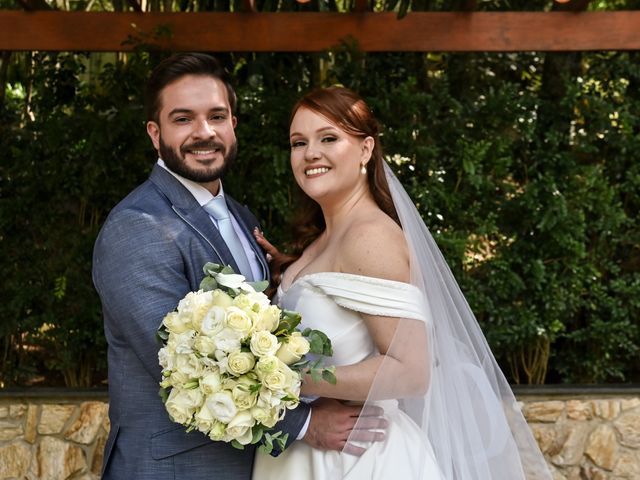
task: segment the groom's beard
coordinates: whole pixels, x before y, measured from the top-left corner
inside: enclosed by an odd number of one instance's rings
[[[164,143],[161,137],[159,139],[159,149],[160,157],[171,171],[189,180],[199,183],[206,183],[223,178],[226,173],[234,162],[237,155],[237,141],[234,141],[227,150],[223,144],[213,141],[204,141],[196,142],[186,145],[180,146],[180,153]],[[223,163],[221,166],[212,168],[204,167],[197,169],[191,167],[185,162],[184,155],[191,149],[210,149],[219,148],[223,155]]]

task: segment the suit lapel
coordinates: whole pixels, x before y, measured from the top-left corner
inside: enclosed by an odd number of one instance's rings
[[[215,227],[206,211],[202,208],[192,195],[175,177],[158,165],[155,165],[150,176],[150,180],[164,195],[168,200],[174,212],[201,236],[211,247],[215,253],[219,262],[233,267],[235,271],[238,271],[238,267],[231,253],[225,243],[219,232]]]

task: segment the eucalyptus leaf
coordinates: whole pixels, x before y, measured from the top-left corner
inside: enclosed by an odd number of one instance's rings
[[[199,288],[204,291],[212,291],[218,288],[218,284],[214,277],[208,276],[201,281]]]

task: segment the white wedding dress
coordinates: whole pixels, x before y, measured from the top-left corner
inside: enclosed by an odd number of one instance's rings
[[[334,355],[326,360],[326,365],[346,365],[358,363],[378,353],[366,326],[359,312],[375,315],[407,318],[430,322],[430,318],[424,318],[425,300],[420,290],[409,284],[382,279],[335,272],[325,272],[306,275],[296,280],[286,291],[278,289],[279,305],[283,308],[300,312],[303,318],[301,327],[308,327],[326,332],[332,342]],[[385,432],[385,441],[365,444],[366,452],[360,457],[341,452],[316,450],[302,441],[296,441],[277,458],[258,452],[256,456],[253,480],[322,480],[326,479],[365,480],[401,479],[406,480],[439,480],[441,475],[434,459],[431,445],[411,418],[398,408],[398,400],[386,400],[375,403],[384,408],[389,425]]]

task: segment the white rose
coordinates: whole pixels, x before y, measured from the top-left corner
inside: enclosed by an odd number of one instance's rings
[[[226,424],[222,422],[215,420],[213,423],[209,432],[209,438],[214,441],[220,441],[225,439],[226,435]]]
[[[255,424],[255,420],[249,411],[239,411],[234,418],[227,425],[226,433],[243,445],[246,445],[250,443],[252,439],[252,428]]]
[[[266,408],[258,406],[255,406],[250,409],[251,414],[257,422],[269,428],[272,428],[279,421],[281,416],[279,410],[275,408]]]
[[[216,348],[216,342],[212,338],[205,336],[200,335],[195,338],[194,343],[194,348],[201,354],[205,356],[210,355],[215,352]]]
[[[176,355],[176,370],[191,378],[195,378],[201,376],[203,372],[203,366],[198,357],[194,354],[182,355]]]
[[[167,342],[167,346],[178,354],[189,354],[193,352],[193,347],[195,331],[190,329],[178,334],[170,334]]]
[[[250,348],[254,355],[261,357],[274,355],[278,351],[279,343],[277,337],[268,331],[257,331],[251,337],[250,344]]]
[[[252,305],[252,309],[257,312],[265,309],[271,306],[271,302],[269,298],[265,294],[261,292],[249,292],[245,294]]]
[[[262,379],[265,375],[273,372],[277,370],[279,366],[281,361],[277,357],[273,356],[262,356],[258,361],[255,367],[256,374],[258,375],[258,378]]]
[[[212,429],[213,425],[216,421],[209,410],[206,403],[199,408],[194,417],[195,421],[196,427],[199,431],[206,434]]]
[[[190,376],[185,374],[185,373],[177,370],[173,370],[170,375],[165,381],[168,385],[180,387],[190,381]]]
[[[230,391],[221,391],[206,397],[206,405],[214,418],[224,423],[228,423],[235,417],[237,410]]]
[[[211,306],[196,325],[193,326],[203,335],[211,337],[215,336],[218,333],[226,326],[226,313],[225,308],[218,306]]]
[[[185,318],[189,318],[191,321],[194,328],[198,325],[212,304],[213,298],[212,293],[200,290],[196,292],[189,292],[179,303],[177,309],[179,314]]]
[[[212,292],[213,299],[212,302],[213,306],[221,307],[225,309],[233,304],[233,298],[226,293],[221,290],[217,289]]]
[[[236,296],[233,300],[233,306],[238,308],[242,310],[246,313],[253,310],[253,304],[245,292]]]
[[[163,371],[164,370],[170,371],[174,369],[175,363],[175,351],[165,346],[159,350],[158,355],[159,364],[163,367]]]
[[[222,381],[220,373],[216,371],[206,373],[201,379],[200,382],[200,387],[204,394],[208,396],[212,394],[220,391],[222,387]]]
[[[269,305],[268,307],[262,310],[258,313],[258,317],[254,325],[254,331],[261,331],[263,330],[273,332],[278,328],[281,310],[277,306],[273,305]]]
[[[225,390],[232,391],[235,387],[237,384],[237,379],[235,378],[227,377],[229,378],[224,378],[222,382],[222,388]]]
[[[247,313],[241,309],[234,306],[232,306],[227,308],[227,323],[228,327],[242,334],[242,337],[246,337],[250,332],[253,326],[251,317]]]
[[[165,406],[173,421],[182,424],[187,424],[191,419],[196,410],[202,405],[204,397],[199,389],[185,389],[173,388],[170,393]]]
[[[229,353],[240,349],[242,334],[239,332],[230,328],[225,328],[215,336],[216,348],[218,350]]]
[[[257,401],[258,395],[258,391],[252,391],[252,387],[259,384],[256,381],[250,378],[245,375],[239,378],[238,382],[231,392],[235,403],[238,410],[245,410],[249,409],[255,405]]]
[[[191,329],[191,322],[189,317],[182,316],[177,312],[169,312],[164,318],[162,323],[164,324],[168,331],[175,334],[179,334]]]
[[[273,391],[283,391],[289,387],[293,381],[291,379],[298,376],[287,366],[282,362],[279,363],[278,369],[263,376],[262,381],[263,385]]]
[[[256,406],[265,409],[269,410],[281,404],[280,397],[276,396],[272,391],[267,388],[263,386],[259,393],[258,400]]]
[[[275,355],[286,364],[290,365],[298,361],[309,352],[310,346],[309,342],[304,338],[300,332],[294,332],[284,341]]]
[[[254,367],[255,363],[255,357],[249,352],[236,351],[229,354],[228,359],[228,364],[227,368],[229,372],[236,376],[241,375],[248,372]]]

